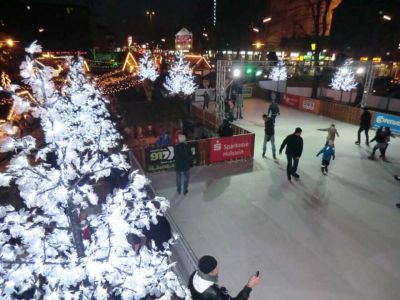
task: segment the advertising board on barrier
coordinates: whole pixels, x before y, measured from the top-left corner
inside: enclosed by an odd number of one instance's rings
[[[386,126],[390,127],[391,131],[396,134],[400,134],[400,117],[398,116],[391,115],[378,112],[375,112],[374,119],[373,128],[377,128],[381,126],[386,127]]]
[[[166,170],[174,168],[175,164],[174,145],[169,145],[167,146],[162,146],[152,147],[146,148],[145,154],[146,158],[146,172],[154,172]],[[188,144],[191,149],[194,158],[193,165],[198,165],[198,146],[197,142],[189,142]]]
[[[252,157],[253,155],[254,139],[254,135],[249,134],[247,135],[242,135],[229,137],[217,138],[210,139],[210,163],[223,162],[221,161],[234,160]]]
[[[317,114],[321,113],[320,112],[320,101],[318,100],[313,99],[309,98],[304,98],[302,97],[299,103],[299,109],[304,111],[311,112]]]
[[[283,105],[290,106],[288,107],[293,107],[297,109],[299,108],[299,105],[301,97],[296,95],[293,95],[286,93],[283,94],[283,99],[279,102]]]

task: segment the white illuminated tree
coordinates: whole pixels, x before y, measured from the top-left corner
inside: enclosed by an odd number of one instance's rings
[[[337,72],[335,73],[330,85],[333,89],[343,91],[350,91],[356,87],[357,85],[354,74],[351,67],[352,63],[352,59],[346,59],[346,60],[343,66],[338,68]]]
[[[0,206],[0,299],[15,299],[16,295],[29,291],[32,299],[109,299],[118,294],[122,299],[142,299],[149,295],[166,300],[175,295],[186,299],[190,298],[188,290],[181,286],[169,261],[171,240],[163,252],[144,248],[137,254],[126,239],[130,233],[142,236],[142,229],[157,221],[157,215],[163,214],[170,204],[165,198],[155,198],[160,204],[159,210],[149,201],[144,188],[149,180],[136,172],[132,172],[127,186],[108,195],[104,203],[100,204],[92,185],[102,178],[108,177],[112,168],[126,170],[130,168],[123,153],[127,148],[117,151],[120,137],[110,119],[105,102],[95,87],[85,78],[82,60],[69,62],[70,70],[63,88],[56,90],[51,80],[55,70],[37,63],[33,54],[41,52],[41,47],[35,43],[25,50],[30,54],[21,65],[21,75],[30,86],[40,105],[27,104],[11,90],[7,90],[13,95],[17,111],[39,116],[44,135],[44,144],[40,147],[32,136],[17,138],[11,136],[2,142],[1,149],[16,152],[4,173],[0,173],[0,186],[7,186],[13,181],[17,186],[26,207],[18,211],[12,206]],[[90,240],[84,240],[79,215],[82,210],[94,205],[98,206],[102,212],[90,216],[88,221],[93,231]]]
[[[172,94],[177,94],[190,95],[194,93],[196,88],[196,85],[194,81],[194,77],[188,63],[184,62],[184,56],[182,52],[179,52],[176,57],[176,62],[170,67],[169,73],[163,86]]]
[[[143,81],[147,79],[154,81],[159,75],[152,59],[151,60],[151,55],[150,51],[145,51],[142,58],[140,58],[139,67],[139,75],[140,81]]]
[[[277,92],[279,92],[279,85],[280,81],[285,81],[287,78],[287,68],[283,61],[278,61],[277,65],[273,67],[269,76],[272,80],[277,82]]]
[[[287,78],[287,68],[283,61],[278,61],[277,65],[273,67],[269,76],[273,81],[285,81]]]

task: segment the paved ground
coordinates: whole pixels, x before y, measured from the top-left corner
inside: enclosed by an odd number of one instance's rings
[[[357,127],[330,119],[282,107],[282,114],[276,121],[276,138],[278,147],[285,136],[299,126],[303,127],[304,152],[299,165],[300,181],[288,182],[285,174],[286,160],[281,155],[275,163],[268,148],[268,159],[261,159],[263,132],[262,115],[269,103],[259,100],[245,100],[245,119],[238,124],[256,133],[255,161],[226,163],[192,169],[189,195],[179,197],[176,192],[174,172],[169,172],[150,176],[157,191],[171,200],[171,213],[198,257],[207,254],[217,256],[221,267],[220,280],[234,295],[244,285],[250,275],[259,269],[263,280],[253,291],[251,299],[280,300],[396,300],[400,299],[400,210],[394,206],[396,202],[400,202],[399,183],[393,179],[393,174],[400,174],[400,138],[394,139],[388,149],[387,155],[389,162],[367,160],[370,149],[363,145],[359,147],[354,144]],[[336,140],[337,160],[333,161],[328,177],[320,173],[320,158],[314,157],[325,141],[325,133],[315,129],[329,126],[334,121],[341,136]]]

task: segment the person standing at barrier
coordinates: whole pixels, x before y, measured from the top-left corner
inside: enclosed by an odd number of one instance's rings
[[[291,175],[297,179],[301,177],[296,173],[297,171],[299,160],[302,154],[303,148],[303,140],[301,136],[302,132],[301,128],[297,127],[294,133],[287,136],[284,140],[280,148],[279,153],[281,155],[284,148],[286,147],[287,165],[287,176],[289,181],[291,181]]]
[[[186,142],[186,137],[182,134],[178,136],[178,144],[174,146],[175,164],[177,190],[178,194],[181,194],[182,188],[182,182],[183,184],[183,190],[185,196],[188,192],[188,186],[189,182],[190,170],[193,164],[193,155],[190,148]]]
[[[356,140],[355,144],[360,145],[360,135],[363,130],[365,133],[366,141],[366,145],[369,146],[369,137],[368,132],[371,126],[371,114],[366,107],[365,108],[364,106],[362,115],[360,117],[360,129],[359,127],[357,138],[358,136],[357,142]]]
[[[220,137],[229,137],[233,136],[234,132],[233,128],[229,121],[230,120],[225,119],[221,125],[219,126],[218,133]]]
[[[331,124],[331,126],[327,128],[321,129],[317,129],[320,131],[327,131],[328,134],[326,138],[326,145],[334,145],[336,135],[337,136],[339,137],[339,134],[335,126],[335,124]]]
[[[273,155],[273,159],[277,159],[276,158],[275,137],[274,122],[272,118],[267,116],[268,115],[264,114],[262,115],[265,125],[265,131],[263,147],[262,153],[262,157],[266,159],[265,153],[266,155],[267,146],[267,142],[270,141],[271,143],[272,151]]]
[[[271,117],[274,123],[275,123],[275,118],[276,120],[277,115],[280,115],[280,109],[278,104],[274,99],[268,109],[267,115]]]
[[[243,118],[242,114],[243,110],[243,85],[242,83],[238,83],[236,90],[236,119],[241,119]]]
[[[216,283],[218,282],[219,266],[217,260],[211,256],[208,255],[201,257],[198,263],[198,270],[193,273],[190,277],[188,285],[193,300],[246,300],[248,299],[252,290],[260,281],[259,272],[258,270],[255,275],[251,276],[246,285],[235,298],[232,298],[225,287],[221,287]]]
[[[206,109],[208,110],[210,98],[208,91],[208,89],[205,89],[204,93],[203,94],[204,99],[203,106],[203,110]]]

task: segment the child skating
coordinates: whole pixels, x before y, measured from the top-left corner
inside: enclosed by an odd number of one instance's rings
[[[330,163],[331,157],[334,161],[335,157],[335,152],[334,147],[332,143],[328,143],[322,148],[320,152],[316,155],[318,157],[322,152],[322,159],[321,168],[321,172],[325,175],[327,175],[328,171],[328,167]]]

